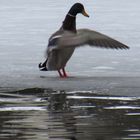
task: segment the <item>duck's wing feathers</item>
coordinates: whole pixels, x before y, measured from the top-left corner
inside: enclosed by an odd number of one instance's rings
[[[92,30],[86,29],[79,29],[76,34],[68,32],[65,32],[59,40],[58,44],[58,48],[74,47],[78,47],[86,45],[89,45],[95,47],[107,48],[116,49],[128,49],[130,48],[126,45],[108,36]]]

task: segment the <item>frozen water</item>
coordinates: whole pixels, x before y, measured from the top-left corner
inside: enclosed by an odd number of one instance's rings
[[[34,0],[21,0],[23,1],[15,0],[5,0],[7,1],[0,0],[0,20],[1,18],[0,27],[0,68],[1,86],[9,85],[9,87],[11,83],[18,83],[27,78],[30,77],[37,81],[40,76],[52,77],[58,74],[55,72],[40,72],[38,68],[38,64],[44,60],[44,52],[46,48],[48,41],[49,36],[54,32],[59,29],[65,16],[71,5],[76,2],[73,0],[65,2],[61,0],[52,2],[51,0],[40,0],[42,1]],[[77,49],[67,65],[67,69],[72,76],[85,76],[94,77],[105,76],[136,77],[140,76],[140,50],[139,46],[140,42],[139,38],[140,36],[140,29],[139,25],[140,21],[140,10],[139,6],[140,2],[139,0],[131,1],[133,0],[110,0],[106,1],[102,0],[95,1],[81,0],[90,16],[90,18],[86,18],[81,15],[77,15],[77,28],[88,28],[96,30],[108,35],[130,46],[130,50],[110,50],[86,47]],[[18,82],[19,78],[21,80]]]

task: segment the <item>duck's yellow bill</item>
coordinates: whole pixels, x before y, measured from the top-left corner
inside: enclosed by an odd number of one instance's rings
[[[83,10],[82,13],[84,16],[89,17],[89,16],[85,10]]]

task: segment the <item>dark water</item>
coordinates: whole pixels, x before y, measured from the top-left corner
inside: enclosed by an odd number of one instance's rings
[[[103,140],[140,140],[140,97],[130,97],[112,96],[108,96],[107,93],[97,93],[97,91],[75,91],[71,92],[59,91],[54,91],[50,89],[46,89],[32,88],[33,89],[28,89],[6,93],[0,93],[0,140],[39,140]]]

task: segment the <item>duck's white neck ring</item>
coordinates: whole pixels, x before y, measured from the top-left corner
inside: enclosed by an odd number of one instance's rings
[[[70,14],[70,13],[66,14],[72,17],[77,17],[75,16]]]

